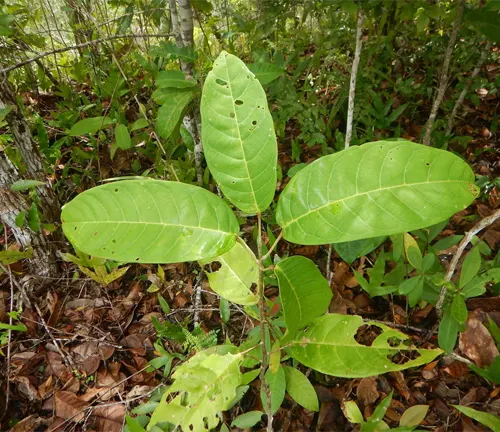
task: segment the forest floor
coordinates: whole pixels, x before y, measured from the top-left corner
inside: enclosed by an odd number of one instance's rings
[[[197,283],[202,288],[202,303],[199,308],[200,323],[204,330],[219,329],[218,338],[221,343],[228,337],[236,343],[257,323],[232,306],[230,321],[225,325],[220,318],[218,298],[212,291],[196,263],[161,265],[132,265],[124,276],[104,287],[79,272],[74,264],[61,262],[62,276],[39,286],[31,300],[31,307],[24,307],[22,319],[29,331],[13,333],[9,352],[3,348],[2,389],[9,375],[10,394],[8,408],[4,392],[0,399],[1,430],[7,430],[14,422],[13,432],[44,431],[121,431],[125,414],[161,385],[163,376],[159,371],[148,371],[148,361],[155,357],[156,336],[151,317],[181,323],[194,314],[192,296]],[[341,409],[342,400],[355,399],[364,415],[369,417],[380,400],[394,390],[395,395],[385,417],[387,423],[396,428],[405,409],[416,404],[431,405],[421,429],[437,431],[475,431],[486,430],[450,408],[450,404],[469,403],[480,408],[489,405],[489,411],[500,415],[500,390],[470,370],[466,364],[446,355],[425,366],[371,378],[355,379],[336,378],[317,373],[309,374],[320,400],[320,411],[316,413],[303,409],[287,398],[275,416],[275,429],[291,432],[306,431],[348,431],[356,429],[345,418]],[[361,315],[365,318],[381,321],[408,334],[416,346],[437,347],[437,336],[430,332],[437,320],[433,306],[409,309],[404,298],[390,296],[371,298],[358,285],[352,270],[363,272],[372,265],[369,257],[362,257],[349,266],[333,251],[328,265],[328,246],[295,246],[281,240],[278,249],[279,255],[303,255],[315,261],[324,275],[330,267],[333,273],[331,287],[334,293],[329,312]],[[494,179],[500,176],[499,132],[488,130],[500,108],[499,94],[482,96],[480,106],[467,105],[467,113],[457,120],[456,135],[473,137],[465,147],[454,143],[450,149],[461,154],[472,166],[476,174]],[[482,366],[499,354],[491,336],[482,324],[489,316],[500,326],[500,297],[490,287],[482,297],[470,299],[467,305],[470,313],[467,331],[462,334],[456,353]],[[440,236],[462,234],[500,206],[500,191],[493,187],[470,207],[454,216]],[[0,275],[0,321],[8,322],[10,291],[16,291],[15,282],[22,277],[23,267],[20,263],[11,265],[12,277]],[[261,409],[258,378],[239,404],[225,414],[227,422],[243,412]],[[496,254],[500,242],[500,223],[496,223],[479,235]],[[417,140],[421,127],[401,118],[404,138]],[[291,167],[290,146],[281,143],[279,155],[283,173]],[[307,162],[318,158],[322,148],[303,146],[302,159]],[[166,317],[158,303],[157,292],[167,300],[171,310]],[[446,266],[455,250],[456,245],[440,254],[441,262]],[[250,219],[242,229],[244,236],[250,239],[254,221]],[[174,343],[164,343],[168,352],[182,352],[182,348]],[[265,293],[271,301],[278,296],[277,288],[271,287]],[[366,341],[373,337],[369,328],[360,338]]]

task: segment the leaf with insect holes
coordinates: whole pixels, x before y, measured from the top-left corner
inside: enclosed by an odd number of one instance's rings
[[[308,378],[301,372],[293,367],[285,366],[284,368],[286,380],[286,390],[295,402],[307,409],[311,411],[319,411],[319,406],[318,397],[314,388]]]
[[[158,406],[153,413],[147,428],[149,432],[157,424],[167,422],[180,427],[185,431],[190,431],[194,432],[210,430],[216,427],[219,422],[218,412],[228,409],[232,401],[236,396],[236,390],[241,381],[240,363],[242,359],[242,354],[233,355],[229,353],[224,355],[210,354],[206,351],[201,351],[184,363],[178,366],[172,376],[174,382],[164,394]]]
[[[325,156],[313,162],[294,176],[279,197],[276,215],[277,222],[283,229],[283,235],[286,240],[303,245],[317,245],[342,242],[406,232],[436,223],[468,206],[478,195],[473,170],[460,158],[452,153],[407,141],[380,141],[352,147],[329,156]]]
[[[212,272],[207,272],[207,274],[212,290],[227,300],[237,304],[246,305],[252,305],[257,303],[258,299],[255,294],[251,291],[252,285],[257,283],[258,279],[258,263],[256,258],[252,251],[245,245],[237,241],[230,250],[219,256],[210,260],[200,260],[200,264],[204,265],[214,261],[218,262],[222,265],[219,270]]]
[[[96,257],[111,259],[119,262],[174,263],[214,257],[226,252],[234,245],[239,228],[237,220],[229,206],[217,196],[202,188],[182,183],[157,180],[126,180],[107,184],[85,191],[63,207],[61,219],[64,233],[71,243],[83,252]]]
[[[277,178],[277,147],[273,121],[267,105],[266,95],[260,83],[240,59],[223,51],[216,60],[212,70],[208,75],[204,85],[201,103],[202,137],[204,152],[210,171],[226,197],[237,207],[245,213],[254,214],[261,212],[269,206],[274,197]]]
[[[280,291],[280,297],[283,310],[284,319],[287,330],[282,343],[295,335],[296,331],[305,327],[316,318],[324,314],[328,308],[332,297],[332,293],[327,280],[322,275],[314,263],[310,259],[297,255],[285,259],[279,262],[275,267],[275,273],[278,279],[278,283]]]
[[[305,330],[298,332],[290,343],[289,354],[304,365],[326,374],[346,378],[357,378],[377,375],[392,371],[397,371],[428,363],[443,352],[439,349],[419,349],[408,346],[403,343],[408,340],[408,336],[398,331],[376,322],[364,322],[360,316],[351,316],[336,314],[327,314],[313,321]],[[358,329],[364,325],[372,325],[380,328],[382,332],[373,342],[370,346],[360,344],[355,339]],[[391,360],[395,355],[400,354],[418,357],[403,362],[396,362]]]

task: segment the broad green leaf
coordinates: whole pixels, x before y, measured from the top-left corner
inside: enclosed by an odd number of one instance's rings
[[[478,247],[473,247],[470,251],[466,256],[463,262],[461,272],[459,284],[459,288],[461,288],[468,284],[478,273],[481,265],[481,259],[480,252]]]
[[[451,305],[448,305],[444,310],[443,316],[440,323],[438,331],[438,342],[440,347],[447,353],[451,352],[455,346],[457,340],[459,329],[459,324],[453,316],[451,309]]]
[[[268,84],[277,78],[284,74],[284,70],[275,65],[271,63],[263,62],[248,64],[248,69],[252,72],[262,85]]]
[[[187,80],[184,72],[180,71],[172,70],[167,71],[161,71],[157,76],[155,84],[159,88],[188,88],[196,86],[198,84],[193,80]]]
[[[246,429],[252,427],[260,421],[262,416],[264,413],[260,411],[250,411],[240,415],[233,420],[230,427],[236,427],[242,429]]]
[[[250,305],[255,304],[259,301],[256,296],[251,290],[252,284],[258,283],[258,262],[253,252],[246,246],[237,241],[230,250],[219,256],[211,260],[201,260],[199,263],[203,265],[213,261],[218,261],[221,265],[219,270],[207,273],[211,288],[222,297],[231,302],[244,305]]]
[[[167,57],[171,56],[175,58],[181,58],[193,62],[197,59],[196,51],[189,47],[178,47],[175,43],[169,42],[165,42],[156,47],[153,47],[150,51],[150,55],[152,56]]]
[[[404,244],[405,254],[407,259],[410,264],[418,270],[421,270],[422,266],[422,254],[418,245],[415,239],[409,234],[405,232],[404,237]]]
[[[125,180],[100,186],[86,191],[64,206],[62,212],[62,227],[67,238],[75,247],[90,255],[122,262],[167,263],[190,261],[217,256],[229,250],[235,242],[239,227],[235,216],[227,204],[217,196],[202,188],[182,183],[157,180]]]
[[[204,85],[201,105],[202,127],[202,137],[204,152],[210,171],[226,197],[241,210],[249,214],[260,213],[269,206],[274,197],[277,177],[277,147],[272,117],[267,106],[266,95],[260,83],[240,59],[223,51],[215,62],[212,70],[208,75]]]
[[[314,321],[307,329],[296,334],[289,350],[291,356],[306,366],[330,375],[348,378],[353,378],[373,376],[392,371],[397,371],[428,363],[443,352],[439,349],[418,349],[406,346],[403,342],[409,337],[398,331],[376,322],[364,322],[360,316],[351,316],[336,314],[327,314]],[[361,345],[354,339],[359,327],[365,325],[373,325],[382,329],[382,333],[374,340],[371,346]],[[395,363],[389,359],[400,352],[405,352],[418,355],[416,358],[401,364]]]
[[[314,388],[307,377],[301,372],[293,367],[285,366],[284,368],[286,380],[286,390],[295,402],[307,409],[311,411],[319,411],[319,406],[318,398]]]
[[[302,329],[315,319],[325,313],[329,305],[332,298],[332,293],[327,281],[322,275],[314,263],[310,259],[297,255],[285,259],[279,262],[275,268],[275,273],[277,277],[280,291],[280,295],[284,318],[287,329],[285,340],[293,337],[297,330]]]
[[[451,313],[453,317],[459,324],[464,324],[467,320],[468,312],[464,297],[460,294],[456,294],[453,298],[451,306]]]
[[[87,118],[79,121],[75,124],[73,126],[69,132],[69,136],[79,136],[87,134],[94,134],[103,128],[113,123],[113,122],[110,118],[106,117],[98,116],[100,117]]]
[[[43,186],[47,183],[36,180],[28,179],[27,179],[25,180],[19,180],[15,182],[11,185],[11,189],[15,191],[24,191],[29,189],[33,189],[39,186]]]
[[[129,132],[127,128],[127,126],[120,124],[115,127],[115,137],[117,146],[121,149],[124,150],[130,149],[132,146],[132,144]]]
[[[401,417],[400,422],[400,426],[417,426],[424,420],[427,413],[429,409],[429,405],[414,405],[406,410]]]
[[[350,264],[356,259],[366,255],[374,250],[384,242],[387,237],[385,236],[371,238],[333,244],[335,250],[344,261]]]
[[[165,139],[169,138],[178,123],[186,106],[190,101],[193,95],[193,92],[179,92],[170,95],[159,109],[156,124],[156,130],[160,137]]]
[[[271,394],[271,410],[273,414],[278,410],[282,403],[285,397],[286,381],[284,369],[281,364],[276,373],[272,373],[269,368],[265,374],[265,379],[269,387]],[[267,396],[264,391],[262,386],[260,393],[261,396],[262,406],[266,408],[267,402]]]
[[[281,194],[277,206],[276,220],[283,229],[284,238],[292,242],[307,245],[343,242],[410,231],[437,223],[468,206],[478,194],[478,188],[474,185],[475,177],[470,167],[456,155],[442,150],[405,141],[381,141],[353,147],[316,160],[294,176]]]
[[[350,423],[356,424],[360,424],[364,423],[364,419],[362,414],[358,406],[355,401],[345,401],[342,405],[342,410],[346,418],[347,418]]]
[[[465,406],[453,405],[457,410],[471,418],[488,427],[493,431],[496,432],[500,430],[500,417],[481,411],[470,408]]]
[[[500,11],[496,10],[491,10],[484,6],[481,10],[473,10],[467,14],[467,21],[471,23],[475,28],[489,39],[495,42],[500,43]],[[493,4],[496,2],[492,1],[489,3]]]
[[[180,426],[182,430],[195,432],[207,430],[205,422],[209,430],[215,428],[219,422],[218,413],[227,409],[236,395],[236,388],[240,385],[241,375],[240,368],[241,354],[234,355],[230,354],[220,355],[201,351],[189,360],[178,367],[172,376],[174,382],[164,394],[158,406],[153,413],[147,429],[149,432],[153,426],[159,423],[168,422],[176,426]],[[178,393],[174,399],[167,403],[171,399],[171,395]]]

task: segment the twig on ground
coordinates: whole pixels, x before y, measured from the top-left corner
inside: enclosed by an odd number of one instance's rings
[[[204,273],[202,269],[198,275],[197,280],[197,281],[193,289],[193,302],[194,316],[193,320],[195,325],[199,324],[200,318],[200,308],[202,304],[201,293],[201,289]]]

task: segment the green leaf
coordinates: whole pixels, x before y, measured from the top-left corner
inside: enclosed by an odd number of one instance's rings
[[[258,263],[256,258],[252,251],[245,245],[237,241],[230,250],[219,256],[210,260],[200,260],[200,264],[204,265],[214,261],[220,262],[221,266],[219,270],[207,274],[212,290],[227,300],[242,305],[250,305],[258,303],[258,298],[251,291],[252,284],[258,283]]]
[[[160,423],[169,422],[176,426],[180,426],[182,430],[195,432],[206,431],[205,422],[209,430],[215,428],[219,422],[218,413],[227,409],[236,395],[236,390],[240,383],[241,377],[240,366],[241,354],[233,355],[228,353],[224,355],[210,354],[202,350],[189,360],[178,367],[172,376],[174,382],[164,394],[158,406],[153,413],[147,430]],[[172,401],[171,395],[178,393]]]
[[[160,137],[165,139],[169,138],[180,120],[183,112],[186,106],[190,101],[193,95],[193,92],[178,92],[170,95],[159,109],[156,124],[156,130]]]
[[[280,295],[287,332],[284,339],[286,340],[294,336],[297,330],[304,328],[316,318],[324,314],[328,308],[332,297],[332,293],[327,281],[322,275],[312,260],[301,256],[297,255],[285,259],[279,262],[275,268],[275,273],[277,277],[280,291]]]
[[[391,403],[393,395],[392,390],[391,393],[381,401],[372,414],[367,420],[365,429],[367,432],[375,430],[377,426],[383,419]]]
[[[230,316],[230,307],[229,303],[226,299],[221,297],[219,303],[219,308],[221,319],[226,325],[229,320]]]
[[[284,239],[295,243],[307,245],[343,242],[410,231],[437,223],[469,205],[478,194],[478,189],[474,184],[475,178],[472,170],[461,158],[449,152],[405,141],[379,141],[349,148],[340,152],[316,160],[294,176],[279,197],[276,220],[283,229]]]
[[[15,191],[23,191],[36,188],[36,187],[45,185],[47,183],[36,180],[26,179],[28,180],[19,180],[15,182],[11,185],[11,189]]]
[[[500,356],[496,356],[492,364],[483,369],[476,366],[472,364],[469,365],[469,368],[487,380],[495,384],[500,384]]]
[[[262,416],[264,413],[260,411],[249,411],[235,418],[231,423],[231,427],[235,427],[243,429],[250,428],[252,427],[260,421]]]
[[[130,132],[136,131],[137,130],[142,129],[148,126],[149,124],[148,120],[145,118],[140,118],[134,122],[130,127]]]
[[[158,294],[158,300],[161,308],[164,314],[168,315],[171,309],[164,297],[160,294]]]
[[[286,390],[295,402],[307,409],[311,411],[319,411],[319,406],[318,398],[314,388],[307,377],[297,369],[287,366],[284,367],[286,382]]]
[[[416,276],[406,280],[399,286],[398,290],[400,294],[404,295],[411,296],[409,303],[411,307],[415,306],[421,298],[423,292],[423,288],[424,280],[423,276]]]
[[[248,69],[252,72],[262,85],[268,84],[277,78],[284,74],[284,70],[275,65],[271,63],[260,62],[258,63],[248,64]]]
[[[260,369],[256,369],[251,371],[250,371],[243,374],[242,377],[241,384],[244,385],[250,384],[260,374]]]
[[[127,127],[124,125],[120,124],[115,127],[115,137],[117,146],[121,149],[124,150],[130,149],[133,146],[131,140]]]
[[[409,263],[418,270],[422,270],[422,254],[418,245],[415,239],[409,234],[405,232],[404,237],[404,244],[405,254]]]
[[[402,255],[404,248],[404,233],[400,233],[389,236],[393,245],[392,249],[393,259],[396,261],[400,260],[399,259]]]
[[[193,62],[197,59],[197,55],[195,51],[190,47],[178,47],[175,43],[171,42],[166,42],[161,44],[157,47],[153,47],[150,51],[150,55],[152,56],[167,57],[171,56],[174,58],[180,58],[189,61]]]
[[[185,74],[181,71],[170,70],[168,71],[161,71],[157,76],[155,84],[159,88],[188,88],[193,87],[197,85],[196,81],[192,80],[187,80]]]
[[[432,246],[436,252],[440,252],[449,248],[459,243],[459,241],[464,237],[461,235],[452,235],[454,236],[449,236],[441,239],[436,242]]]
[[[96,187],[81,194],[63,207],[61,220],[64,233],[70,242],[77,248],[90,255],[122,262],[171,263],[190,261],[217,256],[229,250],[234,244],[239,228],[237,220],[228,205],[217,196],[199,187],[181,183],[157,180],[125,180]]]
[[[463,406],[453,405],[457,410],[471,418],[488,427],[495,432],[500,430],[500,418],[488,413]]]
[[[272,414],[276,413],[283,401],[285,396],[286,382],[284,369],[281,364],[276,373],[273,373],[268,369],[265,374],[265,379],[269,387],[271,394],[271,408]],[[261,388],[260,394],[261,396],[262,406],[265,407],[267,406],[267,397],[262,387]]]
[[[252,215],[267,209],[274,197],[277,177],[277,147],[272,118],[267,106],[266,96],[262,86],[241,60],[223,51],[215,62],[212,70],[208,75],[204,85],[201,105],[202,127],[202,137],[204,152],[210,171],[227,198],[242,211]]]
[[[385,236],[371,238],[333,244],[335,250],[343,260],[349,264],[352,264],[353,261],[360,257],[365,256],[374,250],[384,242],[387,237]]]
[[[33,202],[28,212],[27,218],[27,222],[30,229],[35,232],[39,232],[40,230],[40,220],[38,210],[35,203]]]
[[[130,432],[145,432],[145,430],[137,421],[137,420],[129,416],[126,416],[126,424]]]
[[[463,262],[462,267],[459,284],[459,288],[461,288],[468,284],[478,273],[481,265],[481,259],[480,252],[478,247],[473,247],[470,251],[466,256]]]
[[[87,118],[79,121],[75,124],[73,126],[69,132],[69,136],[79,136],[89,134],[94,134],[103,128],[113,123],[113,120],[107,117],[98,116],[98,117]]]
[[[269,355],[269,370],[274,374],[277,372],[280,366],[281,358],[280,340],[276,340],[273,344]]]
[[[401,417],[400,422],[400,426],[418,426],[425,418],[429,409],[429,405],[414,405],[406,410]]]
[[[444,310],[443,316],[440,323],[438,331],[438,342],[440,347],[447,353],[451,352],[455,346],[457,340],[459,328],[459,324],[452,314],[451,309],[451,305],[448,305]]]
[[[468,312],[464,297],[460,294],[456,294],[453,298],[451,306],[451,313],[453,317],[459,324],[464,324],[467,320]]]
[[[490,10],[486,7],[484,7],[480,10],[473,10],[467,14],[467,21],[471,23],[476,29],[492,41],[500,43],[500,14],[498,11]],[[490,3],[492,4],[495,2],[491,1]]]
[[[350,423],[358,424],[362,424],[364,423],[364,419],[362,414],[358,406],[355,401],[345,401],[342,406],[343,413]]]
[[[328,314],[317,319],[305,330],[297,334],[291,343],[290,352],[291,356],[306,366],[330,375],[349,378],[353,378],[373,376],[392,371],[397,371],[428,363],[443,352],[439,349],[418,349],[406,346],[403,342],[408,339],[407,335],[376,322],[364,322],[360,316],[351,316],[336,314]],[[382,329],[382,333],[375,339],[371,346],[361,345],[354,339],[359,327],[365,325],[374,325]],[[418,357],[401,364],[394,363],[389,358],[400,352],[406,352],[419,355]]]
[[[26,211],[22,210],[24,211],[21,211],[16,215],[15,222],[17,226],[21,228],[24,226],[26,218]]]

